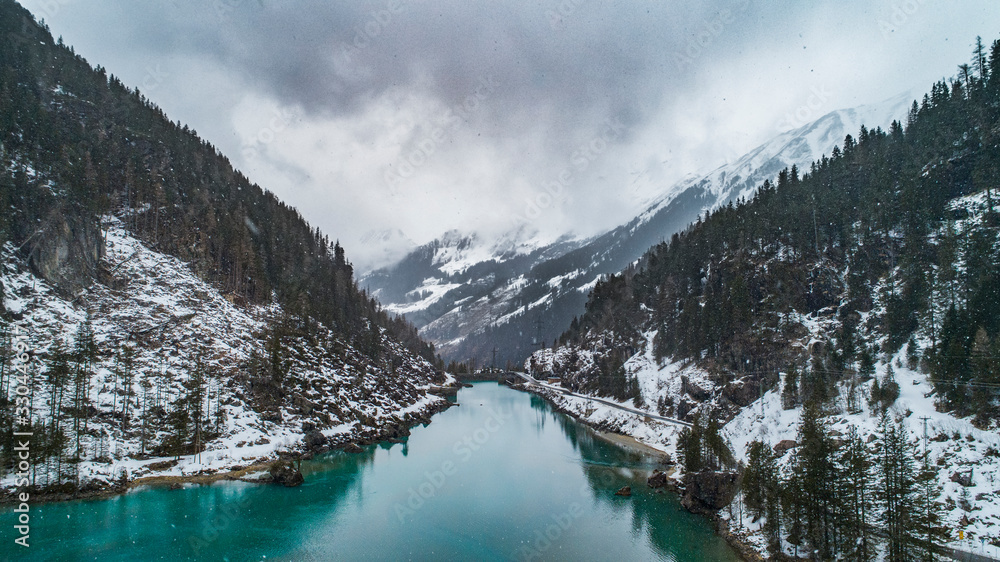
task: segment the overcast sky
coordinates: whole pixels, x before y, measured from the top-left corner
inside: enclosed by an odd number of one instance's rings
[[[306,219],[342,242],[360,270],[384,256],[373,232],[397,228],[418,244],[456,228],[493,236],[523,223],[550,236],[568,231],[589,235],[627,221],[642,202],[685,175],[726,163],[806,117],[882,100],[912,88],[925,92],[934,80],[953,76],[957,65],[968,60],[977,34],[989,44],[1000,35],[1000,12],[995,1],[896,0],[760,1],[438,0],[314,1],[241,0],[164,0],[160,1],[20,0],[92,64],[100,64],[226,153],[251,179],[301,210]]]

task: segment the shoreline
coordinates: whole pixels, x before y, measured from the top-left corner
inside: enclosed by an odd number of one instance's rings
[[[509,385],[511,388],[540,396],[557,412],[567,415],[576,421],[594,430],[599,437],[622,447],[648,454],[663,456],[666,452],[641,442],[630,435],[615,432],[610,428],[595,424],[579,417],[577,413],[562,406],[551,399],[547,393],[538,391],[539,387],[530,387],[524,384]],[[731,532],[727,521],[723,519],[717,514],[703,515],[712,522],[716,533],[728,543],[738,557],[745,562],[761,562],[767,559],[758,553],[754,547],[739,536]],[[677,469],[673,467],[669,474],[674,473]],[[679,494],[680,490],[674,486],[675,491]]]
[[[304,448],[300,451],[271,454],[247,460],[248,464],[221,470],[212,473],[147,475],[121,482],[92,480],[80,487],[72,483],[66,483],[45,488],[30,487],[26,490],[16,488],[0,490],[0,512],[8,505],[18,505],[17,491],[30,492],[32,505],[81,500],[85,501],[110,499],[128,493],[132,490],[143,487],[178,487],[184,484],[205,485],[220,481],[238,481],[261,485],[272,484],[270,478],[254,479],[244,478],[247,474],[268,470],[272,464],[280,460],[310,460],[316,455],[338,450],[353,453],[357,452],[354,448],[394,441],[408,436],[411,428],[431,423],[433,416],[459,404],[446,399],[433,402],[423,409],[412,414],[405,425],[386,427],[372,437],[370,428],[333,439],[325,446],[319,449]],[[173,457],[156,457],[149,464],[173,461]]]
[[[594,428],[599,437],[620,447],[628,449],[651,456],[660,457],[667,455],[667,452],[642,442],[629,435],[611,432]]]

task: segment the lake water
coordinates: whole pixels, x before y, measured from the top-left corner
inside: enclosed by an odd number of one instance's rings
[[[301,464],[306,483],[296,488],[226,482],[171,491],[163,488],[139,490],[113,499],[34,505],[31,512],[31,548],[14,546],[10,507],[0,513],[5,529],[0,560],[288,560],[639,560],[726,561],[738,559],[705,519],[685,512],[672,493],[655,494],[644,482],[658,460],[618,447],[596,436],[592,430],[555,411],[538,397],[484,381],[458,393],[459,406],[436,415],[428,426],[414,428],[406,443],[370,446],[361,454],[331,453]],[[613,493],[624,485],[632,485],[632,497],[617,497]]]

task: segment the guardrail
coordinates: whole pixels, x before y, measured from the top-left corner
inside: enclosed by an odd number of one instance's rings
[[[524,373],[512,371],[510,372],[531,384],[567,395],[603,404],[632,414],[675,425],[686,427],[693,427],[691,423],[680,420],[626,407],[608,400],[590,396],[578,394],[563,388],[544,383],[535,379]]]

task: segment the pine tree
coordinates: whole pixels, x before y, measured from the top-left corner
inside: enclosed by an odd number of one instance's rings
[[[912,540],[909,533],[913,528],[913,515],[910,511],[911,506],[911,498],[915,491],[915,483],[912,452],[905,437],[905,430],[901,423],[891,420],[889,414],[883,414],[881,422],[876,465],[879,481],[877,496],[880,511],[878,519],[881,524],[886,541],[886,557],[889,562],[902,562],[909,559],[909,553]]]
[[[798,374],[794,365],[789,365],[788,369],[785,376],[782,392],[782,401],[783,409],[788,410],[795,408],[798,403],[798,398],[799,394],[798,387]]]
[[[73,412],[73,429],[76,441],[76,458],[78,462],[82,459],[81,434],[86,431],[88,425],[90,404],[89,391],[93,373],[93,363],[96,357],[97,347],[94,338],[91,316],[89,310],[78,331],[74,347],[73,357],[74,363],[73,373],[74,383]]]
[[[135,365],[135,349],[127,344],[122,351],[121,358],[122,392],[123,394],[121,416],[123,431],[128,431],[131,413],[131,398],[134,393],[132,387],[134,377]]]
[[[46,438],[47,447],[46,454],[47,458],[54,458],[56,463],[56,481],[61,483],[62,471],[62,463],[64,459],[65,445],[69,442],[61,426],[63,411],[65,390],[71,376],[70,354],[66,351],[61,340],[57,339],[49,349],[50,360],[46,373],[46,379],[49,389],[49,423]]]
[[[805,405],[799,430],[799,444],[793,462],[801,483],[801,503],[805,518],[805,537],[815,555],[822,559],[829,559],[835,551],[835,531],[833,517],[835,510],[835,493],[839,474],[834,463],[833,446],[825,423],[821,417],[820,404],[811,401]]]
[[[838,523],[842,537],[842,545],[841,553],[845,559],[861,561],[874,560],[876,555],[876,536],[870,522],[875,512],[873,486],[873,463],[867,446],[860,437],[856,428],[852,427],[848,433],[846,441],[838,458],[839,469],[841,473],[840,486],[838,490]]]
[[[948,540],[947,530],[942,524],[942,514],[943,507],[937,500],[941,493],[941,488],[937,480],[937,473],[929,464],[925,454],[922,459],[921,467],[916,477],[914,494],[912,495],[909,521],[911,526],[908,534],[910,538],[910,554],[912,559],[927,562],[937,560],[939,555],[943,554],[943,546]],[[911,447],[912,452],[917,453],[916,447]]]
[[[691,428],[686,428],[678,435],[677,442],[677,448],[682,454],[684,470],[688,473],[700,472],[704,467],[703,447],[702,438],[703,432],[699,415],[694,420]]]

